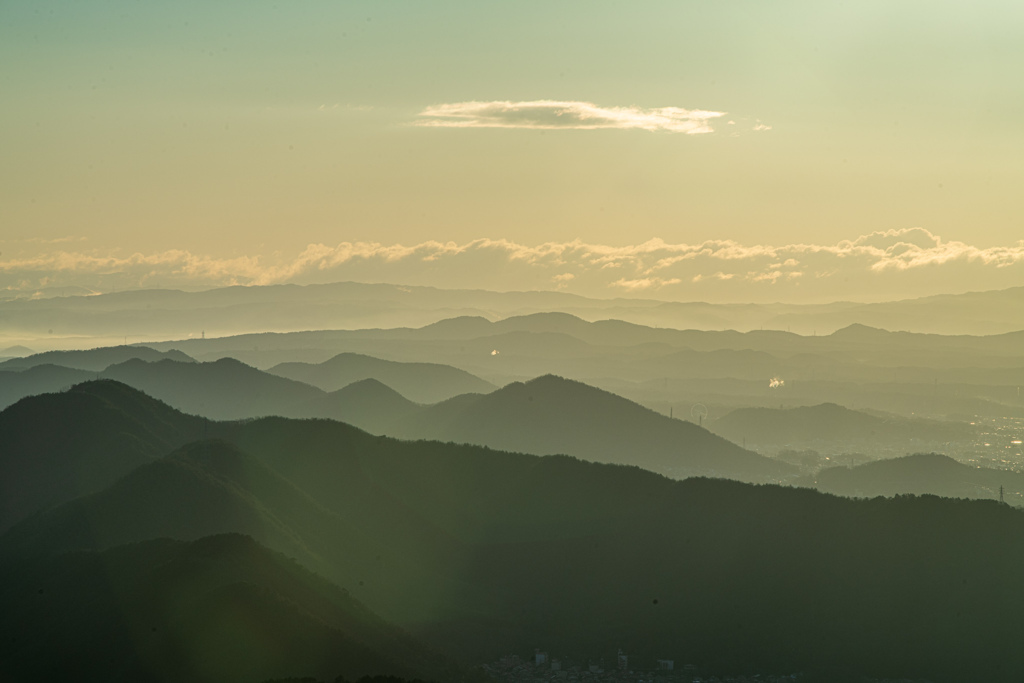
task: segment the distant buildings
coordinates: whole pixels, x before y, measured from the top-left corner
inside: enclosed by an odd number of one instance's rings
[[[606,670],[599,662],[591,662],[586,665],[578,665],[566,660],[552,658],[538,648],[531,659],[508,654],[495,662],[483,666],[483,670],[495,681],[502,683],[794,683],[797,675],[768,675],[762,674],[715,677],[699,677],[697,668],[689,663],[676,668],[674,660],[656,660],[652,670],[629,670],[629,659],[621,650],[615,659],[615,665]],[[874,683],[888,683],[882,680]]]

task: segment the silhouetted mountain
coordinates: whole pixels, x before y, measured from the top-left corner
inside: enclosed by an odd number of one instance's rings
[[[398,442],[331,421],[270,418],[244,422],[211,424],[209,430],[235,447],[214,442],[184,449],[157,468],[144,467],[101,494],[21,523],[0,541],[5,547],[44,548],[44,537],[93,538],[72,516],[102,520],[98,528],[139,535],[215,523],[189,519],[189,505],[227,527],[241,523],[270,538],[301,539],[300,562],[332,564],[327,542],[305,527],[323,524],[323,510],[337,517],[358,539],[342,543],[356,559],[379,546],[382,570],[351,591],[373,608],[382,595],[420,601],[415,607],[392,606],[404,626],[469,662],[482,662],[510,651],[528,651],[537,645],[584,660],[620,646],[639,658],[663,657],[696,664],[708,671],[798,671],[827,666],[864,676],[952,681],[1015,681],[1024,666],[1024,626],[1016,616],[1024,606],[1020,569],[1024,564],[1024,514],[999,503],[905,496],[867,500],[844,499],[809,490],[700,479],[674,481],[637,468],[588,463],[564,456],[542,457],[434,442]],[[109,624],[102,599],[83,606],[97,591],[78,587],[71,601],[43,578],[73,575],[67,564],[51,572],[46,561],[32,567],[6,560],[0,607],[12,631],[31,604],[30,577],[72,615],[91,613],[94,624]],[[117,574],[108,581],[141,606],[163,603]],[[53,667],[95,649],[89,638],[63,650],[55,640]],[[154,510],[182,501],[164,528]],[[60,635],[68,623],[45,611],[42,618]],[[291,641],[275,632],[276,653],[292,647]],[[6,665],[42,655],[30,647]],[[303,504],[284,479],[313,501]],[[387,571],[394,562],[405,563],[407,573]],[[513,388],[535,392],[542,380]],[[504,408],[545,420],[511,403]],[[138,394],[124,389],[119,397],[133,402]],[[103,553],[102,566],[119,567]],[[155,526],[148,532],[130,518]],[[247,452],[276,474],[254,464]],[[154,625],[147,612],[138,622]]]
[[[101,549],[154,538],[193,540],[206,536],[230,532],[246,533],[268,546],[310,562],[312,557],[300,538],[304,532],[331,525],[330,515],[274,472],[225,441],[209,440],[191,443],[165,457],[143,464],[103,491],[77,499],[41,513],[11,531],[4,539],[4,552],[10,554],[56,553],[74,550]]]
[[[359,582],[374,577],[368,590],[358,589],[386,607],[392,606],[388,596],[379,594],[384,581],[392,590],[406,582],[423,579],[423,572],[408,577],[408,568],[398,556],[359,532],[259,461],[222,440],[206,440],[189,444],[166,457],[144,464],[101,492],[74,500],[36,515],[11,529],[0,541],[0,555],[9,557],[80,550],[97,550],[154,538],[193,540],[230,531],[247,534],[272,549],[285,553],[343,586],[355,588]]]
[[[0,371],[0,410],[27,396],[64,390],[72,385],[98,377],[94,372],[43,364],[22,370]]]
[[[820,490],[840,495],[861,497],[890,496],[902,494],[929,494],[955,498],[999,499],[1001,486],[1007,501],[1017,504],[1024,503],[1024,473],[965,465],[947,456],[933,453],[924,453],[868,463],[854,467],[833,467],[822,470],[813,477],[814,486]]]
[[[287,676],[310,676],[330,680],[376,674],[456,680],[465,677],[455,665],[423,648],[405,633],[385,623],[342,590],[244,536],[233,534],[209,537],[189,543],[161,540],[119,547],[99,553],[77,553],[35,560],[10,562],[0,566],[0,599],[5,615],[0,622],[0,679],[30,682],[66,680],[85,681],[245,683]]]
[[[392,425],[421,409],[420,405],[409,400],[380,381],[371,378],[354,382],[345,387],[326,396],[303,406],[300,411],[303,416],[335,419],[343,421],[375,434],[387,433]]]
[[[709,430],[735,442],[741,442],[745,439],[752,444],[787,444],[817,442],[844,443],[854,445],[861,442],[922,441],[937,442],[970,439],[975,433],[968,425],[952,422],[894,417],[884,418],[829,403],[785,409],[763,408],[744,408],[733,411],[718,420],[709,423]]]
[[[238,419],[264,415],[292,415],[295,406],[324,398],[324,392],[309,385],[269,374],[230,358],[225,358],[211,363],[184,363],[168,360],[151,363],[140,360],[134,360],[112,366],[103,372],[103,376],[123,382],[172,405],[182,411],[222,420]]]
[[[81,384],[63,393],[42,395],[26,398],[0,412],[0,532],[29,514],[106,487],[128,472],[196,436],[202,432],[202,420],[184,415],[166,405],[120,383],[100,380]]]
[[[854,305],[846,308],[824,307],[818,310],[796,309],[781,312],[767,324],[775,327],[792,326],[805,330],[811,327],[821,330],[835,329],[854,324],[858,324],[891,330],[911,330],[926,333],[953,335],[962,334],[984,335],[1001,333],[1020,329],[1019,321],[1024,318],[1024,286],[1009,289],[955,294],[945,294],[905,300]]]
[[[418,335],[426,339],[469,339],[483,337],[490,337],[525,332],[541,334],[555,334],[569,336],[588,343],[594,343],[596,337],[600,337],[603,343],[620,344],[623,340],[611,334],[609,322],[617,323],[613,327],[636,331],[643,335],[650,328],[617,321],[603,321],[591,323],[575,315],[557,311],[512,316],[492,322],[482,317],[463,317],[445,320],[421,328]]]
[[[395,435],[478,444],[500,449],[539,454],[564,453],[591,461],[635,465],[677,478],[698,475],[720,476],[749,481],[778,481],[794,473],[792,466],[747,451],[689,422],[670,419],[618,396],[581,383],[553,376],[544,376],[525,383],[514,383],[488,395],[455,399],[422,410],[394,429]]]
[[[479,337],[492,333],[492,321],[482,316],[459,316],[444,319],[422,327],[419,333],[429,338],[449,339],[454,338],[462,339]]]
[[[270,369],[270,373],[309,384],[330,392],[364,379],[375,379],[392,388],[408,399],[420,403],[435,403],[463,393],[481,393],[494,390],[495,386],[471,374],[453,367],[434,363],[407,363],[384,360],[356,353],[342,353],[322,363],[282,363]]]
[[[753,489],[733,482],[686,480],[662,510],[600,534],[545,543],[494,547],[482,569],[509,598],[498,613],[514,614],[524,627],[520,647],[539,641],[552,651],[575,652],[583,642],[618,644],[637,656],[693,661],[712,669],[787,671],[820,667],[865,675],[952,681],[1013,680],[1024,661],[1013,643],[1024,631],[1007,607],[1024,605],[1024,593],[1014,578],[1023,559],[1024,519],[1017,511],[994,504],[962,503],[934,498],[845,501],[771,487]],[[1000,603],[999,613],[985,610]],[[559,567],[554,573],[536,567]]]
[[[150,394],[182,411],[216,419],[235,419],[271,415],[339,419],[373,432],[413,438],[427,438],[456,441],[539,454],[566,453],[594,461],[634,464],[673,476],[712,475],[755,481],[778,481],[795,472],[791,466],[742,450],[684,421],[671,420],[624,399],[583,384],[553,377],[539,378],[526,385],[514,384],[484,397],[451,401],[422,409],[379,382],[354,383],[330,396],[311,386],[269,374],[228,358],[211,363],[179,363],[168,360],[152,363],[136,360],[113,366],[102,374]]]
[[[145,680],[142,671],[130,663],[110,674],[111,652],[126,651],[170,667],[162,649],[119,647],[147,631],[205,633],[199,625],[219,624],[225,613],[187,611],[220,604],[215,593],[203,593],[204,568],[194,581],[148,589],[129,572],[152,565],[144,558],[122,563],[110,552],[32,560],[11,557],[126,540],[242,527],[285,549],[303,563],[349,581],[367,572],[349,591],[377,611],[380,604],[405,627],[470,663],[539,646],[585,660],[621,646],[638,658],[666,657],[695,664],[708,672],[836,670],[863,676],[958,681],[1017,681],[1024,670],[1024,654],[1016,645],[1024,635],[1017,616],[1024,604],[1018,570],[1024,561],[1024,513],[993,502],[907,497],[853,501],[800,489],[703,479],[676,481],[636,468],[582,462],[569,457],[537,457],[432,441],[400,442],[332,421],[271,418],[206,426],[219,439],[188,446],[163,461],[148,460],[102,492],[25,520],[2,537],[0,604],[4,672],[19,673],[32,666],[39,681],[72,669]],[[140,429],[147,416],[178,415],[163,405],[111,382],[89,382],[68,393],[22,400],[0,417],[31,401],[50,401],[73,394],[106,395],[118,414],[139,416],[121,431],[144,443],[159,443],[158,429]],[[271,629],[268,642],[287,644],[270,652],[302,651],[317,658],[336,646],[308,632],[291,612],[256,612],[244,602],[230,605]],[[552,382],[564,408],[582,391],[574,383],[544,377],[508,391],[497,407],[548,424],[529,404],[545,401],[536,391]],[[175,654],[184,664],[170,673],[202,680],[185,645]],[[100,588],[74,580],[83,566],[105,567]],[[285,623],[310,649],[294,650],[287,634],[272,631]],[[37,585],[68,613],[57,617],[54,605],[39,608]],[[328,679],[337,673],[316,669],[283,671],[273,676],[310,673]],[[143,627],[141,632],[123,631],[116,613]],[[156,565],[176,576],[173,557],[163,556]],[[61,419],[57,403],[43,403],[44,413]],[[234,571],[216,558],[220,579]],[[85,623],[90,637],[68,640]],[[470,409],[485,397],[461,396]],[[179,622],[163,616],[174,603]],[[53,640],[36,636],[46,624]]]
[[[979,415],[995,417],[1024,416],[1024,405],[1016,387],[1024,385],[1024,331],[981,337],[888,332],[859,325],[830,335],[803,336],[778,330],[708,331],[648,327],[620,320],[588,321],[565,314],[545,313],[517,316],[493,322],[481,316],[456,318],[420,328],[342,330],[241,336],[221,339],[194,339],[156,344],[157,349],[178,348],[204,361],[230,354],[264,368],[283,359],[318,360],[344,352],[362,353],[405,361],[427,361],[451,365],[498,384],[553,373],[584,381],[666,412],[670,406],[687,409],[695,403],[708,405],[715,416],[745,406],[807,405],[825,402],[915,416]],[[785,388],[769,391],[769,379],[785,379]]]
[[[0,358],[18,358],[34,354],[35,352],[27,347],[20,345],[14,345],[0,350]]]
[[[116,346],[98,348],[87,350],[61,351],[50,351],[12,359],[0,363],[0,370],[11,370],[24,369],[45,364],[97,372],[105,369],[112,364],[121,363],[133,359],[154,362],[166,359],[179,362],[193,362],[192,358],[177,350],[158,351],[145,346]]]

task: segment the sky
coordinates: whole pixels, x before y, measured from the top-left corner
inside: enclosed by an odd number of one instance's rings
[[[81,286],[91,291],[349,280],[495,289],[554,289],[601,297],[632,295],[682,301],[872,301],[1024,285],[1024,2],[729,2],[439,2],[391,0],[216,1],[198,2],[0,0],[0,291],[17,296]]]

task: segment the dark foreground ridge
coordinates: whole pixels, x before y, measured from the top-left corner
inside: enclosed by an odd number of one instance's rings
[[[0,679],[15,681],[185,681],[227,683],[253,681],[299,673],[332,679],[338,676],[353,679],[372,674],[388,674],[410,678],[425,676],[438,680],[461,680],[464,676],[456,665],[424,649],[405,633],[381,621],[344,591],[244,536],[230,534],[205,538],[192,543],[158,540],[129,545],[99,553],[77,553],[51,558],[6,563],[0,566],[4,618],[0,623]]]
[[[633,467],[589,463],[565,456],[542,457],[435,442],[400,442],[332,421],[272,418],[236,423],[199,423],[207,438],[195,444],[194,421],[120,384],[102,382],[16,405],[0,415],[3,442],[42,414],[67,428],[51,450],[36,449],[54,465],[46,471],[57,482],[72,476],[62,468],[86,457],[58,458],[94,436],[98,421],[73,419],[84,395],[98,400],[145,455],[129,472],[86,497],[42,506],[0,538],[0,610],[5,616],[1,658],[16,680],[50,680],[76,666],[101,678],[130,680],[120,665],[169,667],[171,680],[231,680],[217,657],[189,639],[229,643],[215,652],[268,651],[277,677],[313,675],[328,681],[342,672],[330,653],[347,651],[324,633],[323,626],[349,633],[318,610],[322,591],[276,593],[288,599],[259,602],[263,573],[234,578],[232,542],[208,565],[197,555],[209,533],[241,531],[293,561],[261,549],[248,555],[293,577],[311,577],[301,564],[348,592],[347,596],[426,643],[408,648],[439,649],[468,666],[494,661],[508,652],[531,652],[538,646],[582,662],[622,648],[640,660],[672,659],[717,674],[829,671],[876,678],[924,678],[934,681],[1017,681],[1023,668],[1024,610],[1024,513],[996,502],[917,496],[852,500],[803,489],[701,478],[676,481]],[[430,670],[388,647],[369,644],[383,674],[385,658],[416,677]],[[164,580],[165,567],[198,567],[195,581]],[[187,635],[147,649],[152,627]],[[198,652],[193,669],[173,669],[178,652]],[[249,625],[266,623],[270,636],[260,641]],[[151,557],[138,548],[167,548]],[[302,609],[320,619],[310,627]],[[167,535],[181,542],[148,542]],[[55,603],[32,602],[48,594]]]

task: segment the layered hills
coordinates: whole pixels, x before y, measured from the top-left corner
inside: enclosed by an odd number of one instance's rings
[[[665,412],[686,412],[695,402],[707,405],[715,417],[737,407],[772,407],[831,403],[910,416],[1023,416],[1024,408],[1018,389],[1024,382],[1024,355],[1020,331],[983,336],[945,335],[887,331],[857,323],[828,334],[795,334],[776,329],[702,331],[648,326],[622,320],[587,319],[563,313],[540,312],[492,321],[492,314],[450,317],[419,328],[344,329],[184,339],[149,344],[157,352],[179,351],[204,362],[229,356],[257,368],[291,368],[332,391],[353,380],[374,377],[416,402],[433,402],[461,392],[488,391],[456,380],[456,374],[467,372],[495,386],[554,373],[604,388]],[[454,383],[448,389],[429,388],[407,367],[407,378],[384,376],[390,363],[400,362],[426,365],[441,364],[453,367],[444,371]],[[344,353],[343,372],[330,382],[330,366],[313,367]],[[59,358],[37,355],[17,362],[62,364]],[[431,386],[441,387],[442,378],[432,377]],[[366,355],[391,360],[367,360]],[[93,360],[93,367],[107,367]]]
[[[179,413],[168,406],[120,383],[100,380],[79,385],[61,394],[44,394],[23,399],[0,414],[0,532],[33,512],[103,489],[134,469],[199,436],[202,432],[204,420]]]
[[[414,413],[389,432],[400,436],[479,444],[494,448],[542,455],[562,453],[593,461],[634,465],[677,478],[696,475],[716,476],[752,481],[778,481],[794,473],[792,466],[756,455],[712,434],[690,422],[671,419],[623,398],[579,382],[549,375],[523,383],[513,383],[491,394],[461,396]]]
[[[296,407],[324,398],[324,392],[307,384],[269,374],[230,358],[223,358],[209,363],[184,363],[168,360],[151,363],[135,359],[107,368],[102,376],[122,382],[161,399],[185,412],[221,420],[240,419],[266,415],[295,414]]]
[[[422,410],[423,406],[409,400],[395,390],[376,379],[369,378],[354,382],[315,401],[306,404],[300,408],[301,412],[310,417],[332,418],[339,419],[376,434],[384,434],[390,432],[394,426]]]
[[[717,330],[791,329],[802,334],[825,334],[852,324],[936,334],[996,334],[1018,330],[1024,309],[1024,287],[879,303],[838,302],[810,305],[766,304],[715,304],[703,302],[672,302],[649,299],[595,299],[558,292],[497,292],[341,282],[303,286],[287,285],[228,287],[199,292],[154,289],[102,294],[46,297],[0,301],[0,311],[11,342],[33,345],[56,334],[109,339],[110,331],[127,329],[146,338],[177,338],[230,335],[272,329],[279,332],[314,329],[373,328],[420,326],[460,315],[503,318],[515,315],[557,311],[568,312],[588,320],[617,319],[654,327]]]
[[[319,364],[294,362],[279,364],[269,369],[269,373],[315,386],[327,392],[334,392],[360,380],[373,379],[381,382],[412,401],[425,404],[434,403],[465,393],[486,393],[496,389],[494,385],[464,371],[450,366],[433,363],[404,363],[384,360],[361,354],[343,353]]]
[[[94,349],[77,352],[53,352],[16,360],[24,362],[20,365],[0,364],[0,407],[5,407],[25,396],[56,391],[86,380],[103,377],[121,381],[162,399],[185,411],[217,419],[234,419],[273,414],[346,418],[345,412],[330,412],[347,408],[345,394],[340,394],[330,400],[323,400],[350,385],[366,380],[382,382],[411,400],[422,403],[434,403],[462,393],[494,391],[494,385],[457,368],[438,364],[393,362],[356,354],[341,354],[321,364],[288,363],[277,366],[268,373],[228,357],[205,363],[198,363],[178,352],[155,352],[145,346]],[[70,365],[58,365],[66,359]]]
[[[158,351],[146,346],[124,346],[102,347],[88,350],[50,351],[12,358],[0,363],[0,371],[26,369],[41,365],[54,365],[93,372],[102,371],[111,365],[135,359],[151,362],[156,362],[165,359],[180,362],[192,362],[192,358],[177,350]]]
[[[889,331],[855,324],[826,335],[798,335],[779,330],[709,331],[649,327],[619,320],[586,320],[562,313],[537,313],[492,321],[479,315],[453,318],[419,328],[343,330],[251,335],[202,340],[194,339],[153,345],[161,350],[177,349],[206,361],[229,355],[259,367],[269,367],[291,353],[296,361],[317,353],[324,359],[342,352],[382,356],[406,362],[441,362],[500,385],[553,372],[610,390],[666,412],[703,402],[716,416],[736,407],[811,405],[830,402],[853,408],[868,408],[904,415],[950,415],[1023,416],[1024,406],[1017,387],[1024,385],[1024,357],[1020,331],[988,336],[946,336]]]
[[[543,648],[587,660],[622,646],[640,661],[664,658],[693,663],[710,672],[838,670],[871,677],[1012,681],[1024,665],[1017,643],[1024,635],[1016,615],[1023,606],[1024,514],[993,501],[962,501],[915,495],[857,501],[808,490],[704,479],[676,481],[633,467],[584,462],[568,456],[542,457],[433,441],[399,442],[329,420],[266,419],[205,425],[214,440],[167,451],[159,463],[148,459],[102,490],[24,520],[1,537],[4,611],[36,631],[49,622],[58,646],[89,617],[100,644],[85,639],[43,663],[37,649],[1,658],[12,670],[61,674],[65,665],[91,671],[118,649],[143,642],[138,658],[166,663],[164,646],[139,639],[153,633],[201,633],[213,623],[236,644],[209,648],[216,652],[253,647],[247,625],[269,622],[268,655],[281,652],[296,675],[326,675],[335,660],[316,668],[325,652],[346,652],[326,635],[308,631],[300,614],[327,600],[317,589],[298,594],[276,583],[263,592],[262,572],[236,581],[232,563],[216,555],[209,580],[203,562],[187,552],[180,566],[170,550],[156,562],[134,554],[130,544],[78,555],[63,554],[68,548],[244,528],[283,548],[305,566],[331,567],[345,555],[356,569],[338,569],[333,575],[351,595],[464,662],[479,663],[507,652]],[[126,388],[114,393],[101,381],[50,398],[43,410],[59,421],[77,406],[70,394],[102,391],[125,414],[158,412],[161,424],[176,425],[176,412]],[[232,676],[208,651],[187,646],[182,677]],[[55,609],[31,602],[49,594],[72,617],[57,621]],[[195,569],[195,581],[163,581],[182,565]],[[256,593],[285,611],[269,613],[248,601]],[[382,595],[419,600],[415,607],[383,604]],[[156,451],[166,442],[143,431],[133,432]],[[68,599],[71,584],[105,581]],[[326,518],[336,518],[339,531],[316,536]],[[215,538],[167,548],[208,548]],[[293,623],[301,643],[275,629]],[[78,567],[95,567],[93,577],[79,580]],[[356,581],[359,566],[382,568]],[[328,614],[317,623],[345,629]],[[59,479],[63,461],[56,461],[50,475]],[[71,439],[88,425],[72,422]],[[403,564],[406,573],[385,570],[392,563]],[[222,602],[221,588],[236,597],[240,600]],[[4,632],[5,649],[19,633]],[[290,576],[307,576],[293,564]]]
[[[677,478],[696,475],[719,476],[757,482],[780,481],[796,474],[796,468],[743,449],[691,423],[671,419],[611,393],[578,382],[548,375],[524,383],[514,383],[488,394],[464,394],[430,406],[417,405],[374,378],[358,381],[330,394],[307,384],[268,373],[227,357],[216,361],[203,363],[162,360],[151,364],[136,358],[107,368],[100,376],[115,379],[150,394],[184,412],[220,420],[243,419],[269,415],[339,419],[375,433],[408,438],[461,442],[542,455],[562,453],[593,461],[636,465]]]
[[[26,369],[0,371],[0,410],[27,396],[59,391],[90,379],[96,379],[98,373],[89,371],[48,364],[39,364]]]

